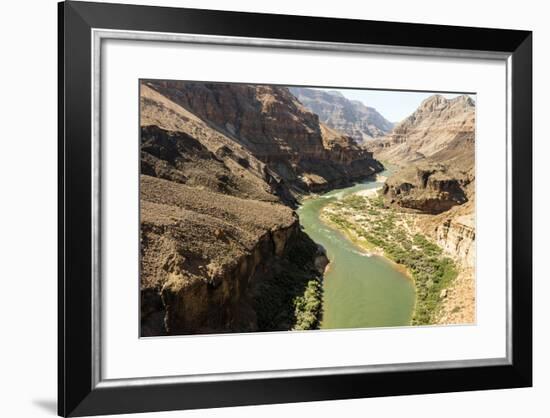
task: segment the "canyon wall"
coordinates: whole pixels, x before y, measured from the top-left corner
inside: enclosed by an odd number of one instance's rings
[[[310,88],[296,87],[291,87],[290,90],[306,108],[318,115],[322,123],[351,137],[359,144],[364,144],[374,138],[381,137],[390,132],[394,125],[385,119],[376,109],[366,106],[360,101],[347,99],[344,95],[336,91],[327,91]]]
[[[370,147],[375,156],[394,165],[394,172],[387,180],[382,191],[387,203],[397,208],[418,214],[416,225],[418,231],[428,236],[442,248],[446,254],[454,260],[458,270],[458,275],[451,286],[439,295],[442,301],[438,319],[438,323],[473,323],[475,319],[475,120],[475,101],[466,95],[448,99],[440,95],[434,95],[425,100],[414,113],[397,125],[391,133],[383,138],[372,142]]]
[[[465,215],[450,213],[435,229],[433,236],[436,242],[448,253],[460,261],[462,265],[473,269],[475,262],[475,223],[472,214],[473,211],[469,211]]]
[[[289,330],[296,326],[295,299],[303,294],[312,281],[320,282],[328,260],[323,251],[301,229],[292,207],[300,194],[319,191],[365,177],[384,168],[370,152],[358,147],[352,139],[319,122],[318,117],[303,107],[286,88],[267,86],[151,81],[143,81],[140,87],[141,163],[140,191],[141,219],[141,336],[274,330]]]
[[[442,95],[436,94],[423,101],[416,111],[395,126],[391,132],[384,137],[369,143],[369,148],[374,151],[376,158],[402,165],[432,157],[448,147],[454,147],[453,143],[465,144],[469,142],[473,144],[475,132],[475,102],[467,95],[462,95],[449,100]]]
[[[312,241],[300,230],[298,222],[291,209],[276,203],[255,201],[199,189],[182,184],[144,175],[141,179],[141,310],[142,336],[262,330],[269,322],[269,329],[290,329],[293,324],[292,312],[287,309],[293,295],[264,294],[270,291],[285,291],[269,284],[291,274],[298,293],[310,280],[322,276],[324,255]],[[257,302],[268,297],[273,298],[273,308],[259,312]]]
[[[403,208],[416,210],[424,213],[437,214],[448,210],[454,206],[464,204],[474,192],[475,168],[475,104],[469,96],[459,96],[453,99],[447,99],[440,95],[434,95],[424,101],[414,113],[397,125],[387,137],[373,142],[370,148],[379,159],[385,160],[398,167],[388,179],[383,191],[387,201]]]
[[[440,311],[437,319],[440,324],[474,323],[476,319],[476,309],[475,304],[476,298],[475,275],[476,248],[475,208],[473,195],[471,200],[463,205],[454,207],[448,211],[435,216],[424,216],[418,223],[419,230],[427,235],[443,249],[455,262],[458,268],[458,274],[452,285],[440,295],[442,302]]]
[[[266,165],[269,172],[292,193],[297,194],[326,190],[346,184],[382,170],[383,166],[373,158],[372,152],[367,151],[358,146],[352,138],[337,131],[320,122],[318,116],[307,109],[295,98],[287,88],[264,85],[206,83],[171,81],[144,81],[143,89],[150,89],[204,121],[209,127],[228,138],[241,148]]]

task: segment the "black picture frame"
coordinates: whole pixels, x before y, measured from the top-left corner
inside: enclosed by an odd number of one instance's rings
[[[400,23],[158,7],[68,1],[58,5],[59,34],[58,174],[58,294],[59,302],[58,347],[58,413],[62,416],[74,416],[125,413],[356,398],[489,389],[527,387],[532,385],[532,32],[526,31]],[[92,208],[91,85],[92,69],[91,32],[92,28],[213,35],[353,44],[502,52],[508,54],[513,70],[510,77],[511,98],[511,237],[511,340],[513,349],[510,364],[475,367],[456,367],[296,377],[139,385],[101,386],[94,382],[92,287]]]

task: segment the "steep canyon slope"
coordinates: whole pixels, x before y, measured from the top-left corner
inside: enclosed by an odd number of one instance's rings
[[[273,86],[197,83],[146,80],[140,85],[141,165],[140,197],[141,205],[141,336],[240,331],[285,330],[316,326],[320,316],[318,304],[312,312],[297,312],[295,299],[318,288],[327,260],[322,250],[302,232],[292,206],[297,195],[340,185],[381,170],[382,166],[366,151],[357,147],[353,140],[320,123],[317,116],[303,107],[287,89]]]
[[[373,143],[371,148],[381,159],[390,160],[401,163],[418,161],[430,157],[447,148],[458,141],[473,141],[472,137],[474,133],[475,117],[475,104],[472,98],[467,95],[462,95],[449,100],[442,95],[436,94],[423,101],[416,111],[395,126],[391,132],[383,138]]]
[[[414,113],[397,125],[387,137],[373,142],[371,147],[377,158],[401,167],[395,174],[388,179],[384,188],[384,193],[390,201],[402,207],[434,214],[443,212],[454,206],[464,204],[473,192],[475,173],[474,169],[475,127],[475,104],[469,96],[463,95],[450,100],[440,95],[434,95],[424,101]]]
[[[381,170],[382,166],[374,159],[371,153],[357,146],[352,138],[337,131],[320,122],[318,116],[307,109],[295,98],[287,88],[265,85],[206,83],[171,81],[146,81],[145,85],[171,101],[189,111],[208,124],[210,128],[222,134],[263,163],[271,175],[293,193],[303,193],[330,189]]]
[[[416,226],[420,232],[429,236],[454,259],[459,267],[459,274],[453,285],[440,296],[444,299],[439,319],[439,323],[472,323],[475,319],[475,287],[474,282],[475,246],[475,103],[467,94],[450,100],[440,95],[434,95],[424,101],[414,113],[396,126],[388,136],[372,143],[372,149],[376,157],[400,167],[385,183],[383,193],[387,203],[417,214]]]
[[[391,131],[393,124],[385,119],[376,109],[369,107],[358,101],[349,99],[339,92],[335,91],[324,91],[316,89],[299,87],[291,87],[290,90],[306,108],[317,114],[322,122],[328,126],[341,132],[353,138],[359,144],[364,144],[370,140],[376,138],[383,136]]]

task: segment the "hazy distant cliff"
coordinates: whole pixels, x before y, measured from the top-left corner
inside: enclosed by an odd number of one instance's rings
[[[328,126],[354,138],[360,144],[371,139],[383,136],[392,129],[393,124],[385,119],[376,109],[367,106],[360,101],[350,100],[345,97],[340,93],[335,91],[323,91],[311,88],[291,87],[290,90],[300,101],[303,105],[313,112],[319,115],[320,120]]]
[[[380,159],[389,160],[399,163],[412,162],[421,160],[431,157],[439,161],[445,159],[435,154],[446,149],[454,147],[456,156],[467,153],[456,147],[464,145],[468,147],[473,145],[475,130],[475,103],[469,96],[464,95],[448,100],[444,96],[436,94],[423,101],[416,111],[395,126],[391,132],[382,139],[369,143],[370,147]]]

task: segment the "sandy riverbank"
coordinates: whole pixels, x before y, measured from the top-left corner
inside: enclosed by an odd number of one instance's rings
[[[381,189],[383,188],[381,187],[377,187],[377,188],[362,190],[355,193],[353,194],[355,195],[364,197],[368,197],[368,198],[372,197],[376,197]]]
[[[458,318],[454,311],[450,316],[443,307],[455,292],[451,290],[461,269],[444,252],[442,248],[427,238],[416,226],[417,216],[386,207],[378,194],[379,188],[357,192],[324,208],[320,217],[323,222],[340,231],[352,242],[369,253],[382,256],[392,263],[395,268],[411,278],[416,287],[418,296],[413,321],[414,325],[432,325],[442,323],[471,323],[464,317]]]

